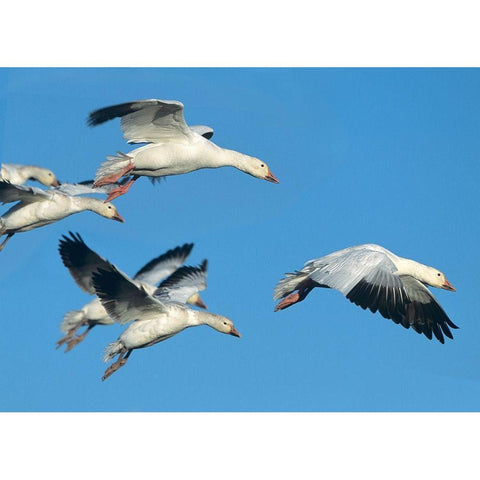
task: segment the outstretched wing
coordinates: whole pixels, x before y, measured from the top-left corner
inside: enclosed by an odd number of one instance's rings
[[[153,294],[158,300],[166,302],[171,301],[185,304],[192,295],[206,289],[207,285],[206,281],[207,271],[207,260],[204,260],[201,265],[193,267],[191,266],[185,266],[181,267],[160,284]]]
[[[80,235],[76,233],[69,232],[71,238],[63,235],[59,242],[59,252],[63,263],[69,270],[74,280],[82,290],[91,294],[95,294],[95,289],[92,280],[92,273],[99,268],[107,268],[110,263],[87,246]]]
[[[432,338],[432,332],[441,343],[445,343],[443,334],[452,339],[454,339],[449,327],[456,329],[458,328],[449,318],[427,287],[422,283],[413,277],[400,275],[400,277],[406,292],[410,301],[406,304],[405,313],[402,319],[402,325],[407,327],[410,326],[419,333],[422,333],[430,339]]]
[[[46,200],[52,198],[52,193],[36,187],[19,185],[12,184],[7,181],[0,181],[0,202],[3,204],[20,201],[25,204]]]
[[[143,288],[134,284],[130,278],[120,271],[113,265],[110,264],[105,268],[100,268],[92,274],[93,284],[97,295],[100,299],[107,312],[110,316],[121,324],[135,320],[146,320],[153,319],[166,312],[164,305],[158,300],[149,295]]]
[[[189,256],[194,245],[193,243],[187,243],[181,246],[178,246],[153,259],[145,265],[137,272],[133,278],[138,281],[151,285],[155,285],[162,280],[170,275],[182,265]]]
[[[69,183],[62,183],[59,187],[55,187],[55,190],[66,194],[72,196],[77,196],[86,194],[90,195],[95,194],[109,194],[113,189],[118,187],[121,184],[118,182],[108,184],[93,188],[94,180],[87,180],[75,184]]]
[[[192,132],[186,124],[183,115],[183,103],[176,101],[152,99],[124,103],[99,109],[91,112],[88,118],[88,125],[95,126],[118,117],[121,118],[121,126],[124,138],[130,143],[168,142],[174,140],[179,140],[192,137]]]

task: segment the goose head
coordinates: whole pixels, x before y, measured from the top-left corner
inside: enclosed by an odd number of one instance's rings
[[[31,180],[34,180],[39,182],[46,186],[52,186],[56,187],[60,186],[60,183],[52,171],[44,168],[36,167],[30,177]]]
[[[125,221],[116,208],[112,203],[108,202],[106,203],[100,202],[97,206],[97,213],[106,218],[107,218],[124,223]]]
[[[278,184],[279,181],[273,174],[266,163],[260,160],[250,156],[250,160],[247,165],[246,172],[255,177],[266,180],[270,182]]]
[[[457,291],[450,283],[446,278],[444,274],[436,269],[429,266],[424,273],[422,280],[429,285],[434,287],[443,289],[451,291]]]
[[[208,323],[209,326],[222,333],[229,334],[237,337],[241,337],[241,335],[235,328],[232,321],[229,319],[220,315],[211,314]]]

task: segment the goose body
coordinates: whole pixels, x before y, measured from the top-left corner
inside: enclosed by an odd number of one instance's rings
[[[0,246],[0,250],[4,249],[5,244],[14,234],[24,232],[50,224],[76,213],[87,210],[92,211],[104,217],[122,222],[125,222],[114,206],[110,203],[105,203],[95,198],[74,196],[63,193],[57,189],[51,189],[47,191],[38,188],[15,185],[5,182],[0,182],[0,202],[4,204],[18,202],[0,217],[0,236],[8,235]]]
[[[185,244],[168,251],[150,261],[137,272],[131,281],[140,288],[153,295],[157,289],[156,284],[167,277],[159,286],[159,294],[169,299],[171,295],[177,301],[207,308],[197,292],[206,288],[206,262],[200,267],[181,267],[193,248],[193,244]],[[92,295],[96,294],[92,281],[92,273],[99,268],[106,268],[110,265],[108,261],[87,246],[80,235],[70,232],[70,237],[64,236],[59,241],[59,252],[63,263],[67,267],[78,286],[84,291]],[[85,305],[79,310],[73,310],[66,313],[60,327],[65,334],[57,343],[57,348],[66,343],[66,352],[81,342],[95,325],[110,325],[116,322],[107,312],[98,297]],[[78,330],[84,326],[88,328],[80,335],[75,335]]]
[[[0,180],[6,181],[18,185],[22,185],[29,180],[37,181],[46,186],[53,186],[58,187],[60,183],[52,171],[42,167],[31,165],[9,164],[4,163],[0,165]]]
[[[139,176],[147,176],[152,178],[183,174],[204,168],[217,168],[225,166],[231,166],[251,175],[271,182],[279,183],[264,161],[232,150],[221,148],[209,140],[213,134],[213,130],[204,126],[187,127],[183,115],[183,104],[177,101],[151,99],[125,103],[100,109],[90,113],[89,123],[92,127],[117,117],[121,118],[121,125],[124,136],[130,143],[146,143],[148,144],[124,154],[119,152],[118,156],[108,156],[97,172],[95,179],[96,186],[117,181],[120,177],[133,176],[130,181],[110,193],[108,200],[125,193]]]
[[[240,337],[231,320],[223,316],[207,312],[193,310],[186,305],[178,302],[162,302],[156,297],[148,294],[144,289],[140,288],[125,275],[112,265],[106,268],[100,268],[92,276],[93,283],[98,296],[108,313],[120,323],[125,323],[133,321],[120,336],[117,341],[111,343],[106,347],[104,361],[108,362],[118,355],[118,359],[104,372],[103,381],[125,364],[133,350],[147,347],[165,340],[179,333],[189,327],[207,325],[222,333]]]
[[[276,286],[274,292],[274,300],[281,300],[274,311],[282,310],[304,299],[314,287],[332,288],[340,291],[352,302],[364,309],[368,308],[374,313],[378,310],[382,316],[402,325],[406,328],[412,327],[418,333],[422,333],[430,339],[433,333],[440,342],[444,344],[444,335],[453,339],[450,328],[458,328],[448,317],[429,290],[426,285],[453,291],[455,290],[447,280],[442,272],[413,260],[400,257],[381,246],[373,244],[367,244],[347,248],[307,262],[301,270],[286,275]]]

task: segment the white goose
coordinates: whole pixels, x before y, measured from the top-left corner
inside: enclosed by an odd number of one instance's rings
[[[58,187],[60,183],[53,172],[50,170],[42,167],[31,165],[8,164],[4,163],[0,165],[0,180],[7,181],[13,184],[22,185],[29,180],[37,181],[46,186],[53,186]]]
[[[125,222],[113,204],[104,202],[95,198],[74,196],[63,193],[58,189],[51,189],[47,191],[35,187],[14,185],[7,182],[0,182],[0,203],[4,204],[14,202],[19,202],[0,217],[0,236],[7,235],[0,247],[0,251],[4,248],[7,242],[14,234],[31,230],[57,221],[73,214],[88,210],[92,211],[106,218],[112,219],[121,222]]]
[[[93,283],[96,291],[108,313],[120,323],[124,323],[135,320],[120,336],[117,341],[111,343],[106,347],[104,361],[108,362],[118,355],[118,359],[106,370],[102,378],[103,381],[125,364],[133,350],[150,346],[167,339],[189,327],[207,325],[222,333],[240,337],[231,320],[220,315],[194,310],[184,304],[176,302],[165,302],[147,293],[145,289],[139,287],[111,264],[107,269],[101,268],[92,275]]]
[[[117,117],[121,117],[121,128],[128,143],[148,143],[126,154],[118,152],[118,156],[107,156],[107,161],[102,164],[96,173],[95,186],[115,182],[122,177],[132,175],[132,179],[111,192],[107,201],[125,193],[140,176],[159,177],[182,174],[205,168],[216,168],[226,166],[232,166],[255,177],[276,183],[278,181],[264,162],[256,158],[219,147],[209,140],[213,134],[211,127],[201,126],[188,127],[183,117],[183,104],[177,101],[151,99],[125,103],[100,109],[90,113],[88,121],[90,126],[98,125]]]
[[[308,261],[302,269],[293,273],[287,273],[285,278],[278,283],[274,291],[274,300],[284,299],[276,306],[275,311],[284,309],[304,299],[314,287],[332,288],[340,291],[352,302],[364,309],[368,308],[374,313],[378,310],[382,316],[402,325],[406,328],[412,327],[417,333],[422,333],[430,339],[433,333],[440,342],[444,343],[443,333],[449,338],[453,338],[450,328],[458,328],[448,317],[426,286],[427,285],[452,291],[456,291],[440,271],[412,260],[397,256],[383,247],[373,244],[365,244],[344,249],[316,259]]]
[[[134,275],[133,280],[138,286],[142,286],[148,293],[153,294],[156,289],[156,284],[167,277],[159,286],[161,295],[172,296],[178,301],[198,306],[202,308],[207,308],[198,292],[206,288],[206,262],[200,267],[188,267],[178,268],[185,262],[194,245],[190,243],[171,249],[147,263]],[[100,268],[108,268],[109,262],[87,246],[79,234],[69,232],[71,237],[63,236],[59,243],[59,252],[63,263],[69,270],[74,280],[81,289],[94,296],[95,292],[91,277],[93,272]],[[66,353],[84,339],[90,330],[97,325],[110,325],[116,322],[108,314],[97,297],[79,310],[73,310],[66,313],[60,327],[65,334],[57,343],[57,348],[66,343]],[[83,326],[87,326],[86,330],[80,335],[74,335]],[[197,272],[196,282],[186,282]]]

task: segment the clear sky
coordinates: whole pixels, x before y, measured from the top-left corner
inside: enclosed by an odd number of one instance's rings
[[[138,181],[128,194],[113,201],[126,221],[123,225],[86,212],[42,228],[15,236],[0,254],[3,330],[0,339],[0,410],[11,411],[478,411],[480,394],[480,336],[477,283],[479,222],[480,70],[467,69],[90,69],[0,69],[0,162],[44,165],[54,170],[60,180],[73,182],[92,178],[105,155],[132,149],[122,138],[118,120],[92,129],[86,126],[87,113],[100,107],[143,98],[175,99],[184,102],[186,123],[211,125],[215,130],[213,142],[265,160],[281,184],[275,185],[227,168],[194,172],[152,186],[146,178]],[[196,243],[188,264],[209,260],[208,290],[201,294],[211,311],[231,318],[243,338],[225,336],[207,327],[192,328],[150,348],[134,351],[127,365],[103,383],[102,349],[122,332],[123,326],[95,327],[84,342],[67,354],[55,349],[64,312],[79,308],[91,299],[76,286],[57,253],[59,237],[70,230],[80,233],[89,246],[132,275],[147,261],[170,248],[188,242]],[[458,292],[433,292],[459,330],[443,345],[351,304],[337,291],[316,289],[305,301],[285,311],[273,313],[272,289],[285,272],[300,268],[304,262],[342,248],[367,242],[377,243],[401,255],[441,269]]]

